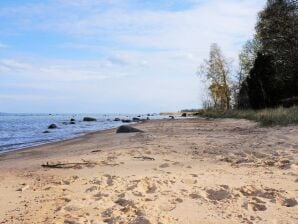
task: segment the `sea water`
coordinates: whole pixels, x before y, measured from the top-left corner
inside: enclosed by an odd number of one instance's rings
[[[112,114],[8,114],[0,113],[0,153],[39,145],[52,142],[68,139],[90,132],[104,130],[117,127],[123,124],[121,121],[114,121],[115,117],[122,119],[131,119],[138,115]],[[82,118],[88,116],[98,119],[94,122],[84,122]],[[151,119],[160,119],[166,117],[155,114],[149,117]],[[55,124],[59,127],[56,129],[48,129],[49,124]],[[70,124],[70,119],[75,118],[75,124]],[[140,119],[146,119],[148,115],[142,115]],[[49,133],[44,133],[45,131],[49,131]]]

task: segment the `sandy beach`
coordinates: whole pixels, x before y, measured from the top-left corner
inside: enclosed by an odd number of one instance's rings
[[[144,131],[143,133],[116,134],[115,129],[90,134],[70,140],[0,155],[0,223],[66,223],[70,224],[83,223],[130,223],[134,224],[165,223],[205,224],[210,223],[266,223],[283,224],[298,223],[298,126],[261,128],[257,123],[244,120],[222,119],[217,120],[195,119],[185,119],[183,120],[160,120],[141,123],[133,126]]]

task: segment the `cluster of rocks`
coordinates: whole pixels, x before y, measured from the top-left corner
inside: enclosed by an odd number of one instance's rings
[[[121,119],[117,117],[113,120],[117,122],[121,121],[123,123],[141,122],[148,120],[150,120],[149,116],[155,116],[152,114],[147,114],[147,118],[145,119],[141,118],[141,115],[137,116],[138,117],[134,117],[131,119]],[[93,117],[84,117],[83,120],[83,122],[93,122],[97,121],[97,119]],[[69,122],[63,122],[62,124],[66,125],[71,124],[71,125],[76,124],[76,120],[73,118],[71,118]],[[131,127],[127,126],[129,128],[120,129],[120,131],[119,133],[123,131],[124,130],[131,130],[128,132],[135,132],[135,130],[138,130]],[[57,129],[58,127],[57,125],[53,123],[48,126],[48,129]],[[51,131],[47,130],[42,133],[51,133],[49,132]],[[107,119],[110,121],[111,121],[111,119]],[[126,126],[122,126],[125,127],[127,127]]]
[[[142,119],[141,116],[136,116],[138,117],[134,117],[131,119],[124,119],[116,118],[113,120],[117,122],[121,121],[123,123],[139,122],[144,122],[142,121],[150,120],[150,119],[148,116],[146,119]]]

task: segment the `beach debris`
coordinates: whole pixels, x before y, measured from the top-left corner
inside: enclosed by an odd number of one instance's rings
[[[133,157],[133,158],[145,160],[152,160],[150,161],[156,160],[154,158],[146,156],[137,156]]]
[[[101,152],[103,150],[92,150],[91,153]]]
[[[125,125],[120,126],[117,130],[116,133],[128,133],[139,132],[143,132],[143,131],[133,127]]]
[[[85,117],[84,116],[83,121],[88,122],[97,121],[97,119],[92,117]]]
[[[86,161],[82,162],[70,163],[50,163],[48,162],[45,164],[40,165],[45,168],[49,168],[66,169],[72,168],[75,169],[81,169],[82,167],[83,166],[88,167],[92,167],[98,164],[95,164],[97,163]]]
[[[128,119],[122,119],[121,121],[124,123],[131,123],[132,121]]]
[[[284,206],[289,207],[293,207],[297,205],[298,204],[295,198],[286,198],[280,197],[278,200],[281,205]]]
[[[24,186],[22,187],[17,189],[16,191],[18,191],[22,192],[28,189],[29,189],[30,186],[25,184],[21,184]]]
[[[56,124],[52,124],[48,126],[48,129],[54,129],[58,128]]]

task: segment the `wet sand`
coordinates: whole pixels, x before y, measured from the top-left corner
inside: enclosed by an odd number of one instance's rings
[[[90,134],[70,140],[0,155],[0,223],[132,223],[136,224],[159,223],[236,223],[274,223],[278,224],[298,223],[298,126],[262,128],[255,123],[244,120],[223,119],[219,120],[186,119],[184,120],[165,120],[145,122],[134,126],[144,131],[143,133],[115,134],[115,129]]]

